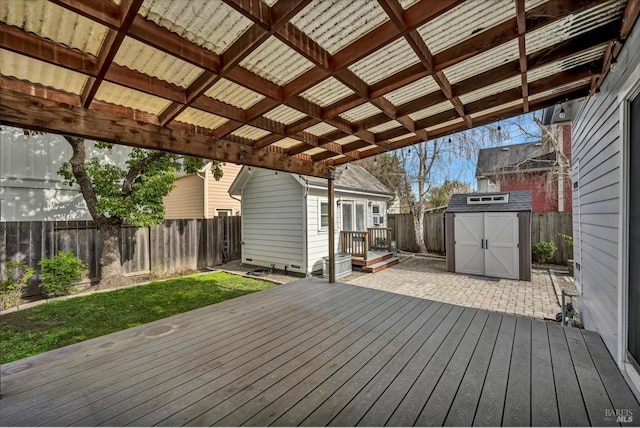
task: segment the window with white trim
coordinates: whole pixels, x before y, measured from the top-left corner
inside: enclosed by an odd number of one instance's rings
[[[216,216],[224,217],[227,216],[231,216],[232,214],[232,210],[230,209],[216,209]]]
[[[329,206],[328,201],[318,200],[318,231],[324,231],[328,230],[329,222]]]

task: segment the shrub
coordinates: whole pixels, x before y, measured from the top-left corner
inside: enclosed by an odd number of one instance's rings
[[[34,269],[28,268],[24,262],[13,262],[6,262],[3,275],[0,278],[0,310],[7,309],[18,305],[24,288],[34,273]]]
[[[562,233],[557,233],[557,235],[567,242],[567,243],[569,247],[573,247],[573,236],[564,234]]]
[[[542,241],[533,245],[532,250],[532,257],[534,262],[538,264],[543,264],[547,262],[552,259],[555,254],[557,247],[555,243],[551,241]]]
[[[86,265],[80,260],[70,251],[61,251],[54,257],[50,259],[46,258],[40,260],[39,264],[41,268],[40,275],[43,280],[41,284],[45,296],[50,297],[60,296],[69,294],[73,289],[72,284],[83,276]]]

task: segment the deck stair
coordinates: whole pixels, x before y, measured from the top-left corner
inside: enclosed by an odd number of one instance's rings
[[[399,263],[399,257],[394,257],[392,252],[382,251],[369,251],[366,260],[362,257],[352,257],[352,265],[357,266],[364,270],[365,272],[374,273],[392,266]]]

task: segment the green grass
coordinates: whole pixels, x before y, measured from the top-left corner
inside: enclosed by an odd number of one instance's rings
[[[105,293],[98,293],[66,300],[46,303],[32,308],[0,316],[0,363],[6,363],[93,338],[230,299],[250,293],[272,287],[272,283],[219,272],[209,274],[188,276]]]

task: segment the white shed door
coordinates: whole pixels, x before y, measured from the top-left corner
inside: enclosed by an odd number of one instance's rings
[[[484,232],[484,213],[456,213],[454,220],[455,260],[455,268],[456,272],[480,275],[485,275],[485,258],[483,246]]]
[[[485,213],[485,275],[495,277],[514,279],[519,279],[519,249],[518,218],[517,213]]]
[[[519,279],[519,249],[518,218],[517,213],[456,213],[454,220],[455,258],[455,272],[512,279]]]

